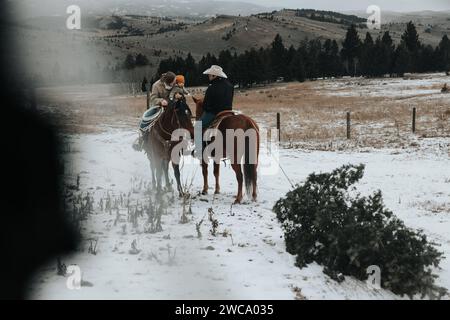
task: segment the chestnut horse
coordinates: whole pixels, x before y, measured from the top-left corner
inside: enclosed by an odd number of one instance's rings
[[[162,190],[162,176],[164,173],[166,187],[169,191],[171,188],[168,173],[169,162],[171,162],[172,150],[182,141],[172,141],[172,133],[178,129],[183,129],[188,130],[192,137],[194,131],[191,120],[192,114],[190,109],[184,101],[175,103],[171,103],[165,109],[161,116],[156,120],[149,132],[143,147],[147,154],[147,156],[150,161],[150,166],[151,170],[153,187],[159,192]],[[177,189],[182,197],[183,191],[180,179],[180,173],[179,164],[172,161],[172,164],[177,184]]]
[[[238,154],[238,139],[234,138],[233,146],[228,146],[223,138],[223,151],[222,155],[231,160],[231,166],[235,173],[238,184],[238,191],[236,196],[235,203],[241,203],[243,196],[243,182],[245,182],[246,192],[249,197],[251,196],[253,201],[256,201],[257,195],[257,169],[259,153],[259,143],[260,145],[259,129],[256,123],[250,118],[242,114],[233,114],[225,117],[217,128],[222,135],[222,137],[226,137],[227,130],[242,130],[247,133],[249,129],[253,129],[256,134],[256,142],[249,139],[245,139],[244,156]],[[208,163],[202,156],[202,171],[204,183],[202,194],[207,194],[208,190]],[[220,193],[219,175],[220,173],[220,158],[219,161],[214,161],[215,195]],[[203,98],[198,98],[192,97],[196,105],[196,120],[199,120],[203,112]],[[256,154],[255,161],[249,161],[249,153],[252,149]],[[243,173],[240,165],[243,164]],[[252,143],[257,145],[250,145]]]

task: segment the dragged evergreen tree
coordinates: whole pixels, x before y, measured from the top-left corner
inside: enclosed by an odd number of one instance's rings
[[[434,269],[438,266],[443,256],[421,231],[410,229],[388,209],[384,206],[381,191],[377,191],[372,195],[363,198],[353,190],[355,184],[364,176],[364,165],[355,166],[349,165],[337,169],[330,173],[311,174],[303,184],[298,186],[275,204],[273,209],[285,232],[286,251],[296,256],[296,264],[300,269],[314,262],[324,266],[323,272],[336,281],[343,281],[347,275],[363,281],[368,280],[368,267],[377,266],[381,269],[381,286],[397,294],[412,297],[419,294],[423,297],[439,299],[447,293],[445,288],[438,287],[435,283]]]

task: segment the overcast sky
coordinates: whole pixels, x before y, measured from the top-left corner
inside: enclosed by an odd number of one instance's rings
[[[353,10],[361,10],[365,11],[369,5],[378,5],[383,10],[408,12],[411,11],[434,10],[439,11],[446,10],[450,10],[450,0],[372,0],[242,0],[246,2],[250,2],[267,6],[277,6],[291,8],[312,8],[317,9],[338,11]]]

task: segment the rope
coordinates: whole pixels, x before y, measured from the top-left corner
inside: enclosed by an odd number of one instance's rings
[[[270,153],[271,156],[274,161],[276,161],[283,174],[293,189],[295,188],[295,186],[289,178],[287,174],[281,165],[280,162],[279,162],[275,159],[276,158],[272,156],[272,153]]]

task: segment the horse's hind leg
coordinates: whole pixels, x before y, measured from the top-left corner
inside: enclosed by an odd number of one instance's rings
[[[215,183],[215,194],[220,194],[220,186],[219,182],[220,168],[220,163],[218,163],[214,162],[214,169]]]
[[[253,192],[252,193],[252,200],[255,201],[257,200],[257,165],[254,165],[252,169],[253,169],[253,178],[254,176],[252,183]]]
[[[241,203],[243,196],[242,197],[243,183],[243,174],[241,169],[241,165],[239,163],[238,163],[231,164],[232,167],[235,172],[238,183],[238,191],[235,202],[237,204]]]
[[[203,187],[202,194],[205,195],[208,193],[208,163],[202,161],[202,171],[204,183]]]

